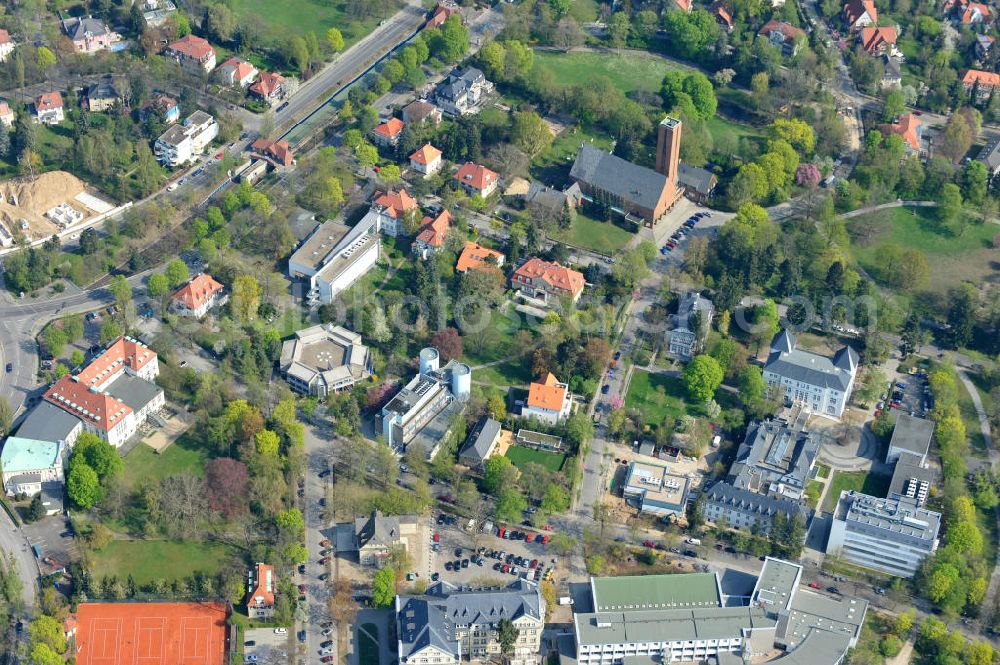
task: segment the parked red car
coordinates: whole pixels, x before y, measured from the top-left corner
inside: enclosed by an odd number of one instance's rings
[[[650,540],[646,540],[641,544],[645,547],[649,548],[653,548],[655,547],[655,543]]]
[[[433,535],[433,540],[435,543],[439,543],[440,541],[440,534],[436,532]]]
[[[807,585],[811,588],[816,589],[821,589],[822,587],[819,583],[814,581],[815,582],[811,582]]]
[[[320,542],[320,546],[325,548],[331,545],[331,541],[329,539],[325,539]]]

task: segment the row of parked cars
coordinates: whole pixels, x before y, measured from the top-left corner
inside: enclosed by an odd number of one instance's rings
[[[686,235],[701,219],[711,217],[711,213],[707,211],[703,211],[694,214],[686,220],[678,230],[674,232],[670,238],[661,249],[661,254],[665,255],[672,251]]]

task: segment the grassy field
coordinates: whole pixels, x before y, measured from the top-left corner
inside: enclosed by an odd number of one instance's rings
[[[378,17],[357,21],[346,12],[346,3],[341,0],[287,0],[283,2],[273,2],[273,0],[234,0],[231,4],[237,18],[249,15],[255,15],[261,19],[266,27],[265,34],[274,39],[282,40],[295,36],[302,36],[309,32],[314,32],[320,41],[324,40],[326,31],[331,27],[338,27],[343,34],[345,46],[349,46],[371,32],[382,20]]]
[[[133,486],[143,479],[158,481],[171,474],[190,473],[200,477],[204,472],[204,465],[208,458],[206,451],[191,446],[187,438],[183,436],[161,454],[156,453],[152,448],[144,444],[138,444],[124,459],[124,479],[127,485]]]
[[[520,317],[511,319],[501,311],[493,310],[491,316],[491,323],[489,331],[485,333],[487,341],[483,344],[481,349],[476,350],[471,340],[465,341],[462,361],[474,367],[480,365],[504,360],[493,366],[474,369],[473,381],[499,386],[525,386],[532,378],[530,368],[530,349],[520,349],[515,347],[514,335],[517,331],[517,324],[524,325]]]
[[[817,467],[817,477],[822,478],[829,478],[831,471],[830,467],[822,464],[818,464]]]
[[[217,574],[233,556],[232,549],[224,544],[170,541],[120,541],[113,541],[101,551],[92,555],[92,572],[95,579],[99,579],[106,575],[114,575],[123,580],[131,574],[137,584],[141,585],[157,579],[172,580],[185,578],[196,571],[201,571],[211,576]]]
[[[731,137],[733,144],[736,145],[740,138],[746,137],[756,139],[763,139],[764,133],[758,129],[749,125],[732,122],[719,116],[714,116],[706,121],[706,127],[713,138],[717,141],[724,136]]]
[[[582,24],[596,21],[599,16],[599,3],[595,0],[575,0],[568,14]]]
[[[567,53],[535,51],[535,62],[545,66],[553,72],[557,81],[564,85],[581,85],[587,83],[593,76],[606,76],[625,93],[636,91],[656,92],[660,89],[662,81],[668,71],[688,68],[652,54],[638,51],[626,51],[619,55],[614,53],[579,51]]]
[[[991,247],[992,238],[1000,229],[992,224],[970,224],[960,237],[952,237],[937,233],[934,229],[935,221],[931,218],[932,210],[919,208],[913,209],[895,208],[882,213],[888,221],[886,231],[867,247],[852,243],[851,251],[856,261],[867,270],[877,264],[881,244],[888,243],[919,250],[925,254],[930,272],[929,289],[937,291],[944,291],[964,281],[979,283],[993,271],[992,264],[996,257],[996,250]],[[848,228],[860,222],[864,216],[850,221]]]
[[[583,214],[578,213],[571,229],[566,233],[559,233],[554,235],[555,239],[582,248],[604,253],[611,253],[622,249],[633,237],[632,233],[612,223],[599,221]]]
[[[561,471],[567,457],[563,454],[539,450],[522,446],[516,445],[507,449],[506,456],[518,468],[523,469],[529,462],[539,464],[554,472]]]
[[[685,405],[683,399],[685,392],[682,381],[678,378],[651,373],[637,369],[633,372],[625,404],[627,409],[635,409],[641,411],[646,422],[652,424],[660,424],[668,417],[673,419],[682,416],[685,412]]]
[[[985,457],[989,454],[981,429],[977,411],[970,395],[964,384],[957,375],[955,379],[958,389],[958,403],[961,415],[967,431],[967,436],[971,449],[976,456]]]
[[[816,480],[812,480],[806,485],[805,493],[808,503],[811,507],[815,508],[823,489],[823,483]]]
[[[873,474],[865,472],[851,472],[835,471],[830,482],[831,486],[824,500],[823,511],[831,512],[835,509],[841,492],[845,490],[859,491],[872,496],[884,497],[891,479],[889,476]]]

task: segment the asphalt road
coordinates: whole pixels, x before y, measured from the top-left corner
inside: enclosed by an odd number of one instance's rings
[[[418,0],[408,0],[404,7],[314,76],[300,86],[294,95],[278,106],[275,112],[275,126],[283,135],[330,97],[332,93],[351,81],[384,54],[414,32],[426,20],[426,16]]]

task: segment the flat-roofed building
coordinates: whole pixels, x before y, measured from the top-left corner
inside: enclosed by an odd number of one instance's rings
[[[290,257],[288,265],[288,276],[306,280],[311,294],[320,302],[328,303],[363,276],[376,264],[381,254],[381,237],[376,213],[370,212],[352,228],[329,222],[319,225],[315,230]]]
[[[670,473],[668,466],[636,461],[632,461],[623,491],[626,500],[635,503],[641,512],[666,517],[673,515],[680,515],[685,512],[688,494],[689,482],[685,476]]]
[[[79,418],[48,402],[43,401],[30,411],[17,430],[17,436],[24,438],[63,444],[66,449],[70,449],[76,441],[83,428],[82,422]]]
[[[400,455],[411,445],[420,445],[428,458],[433,458],[441,442],[451,431],[451,424],[455,416],[463,411],[471,391],[471,367],[452,359],[442,369],[439,365],[440,357],[437,349],[428,347],[419,352],[419,372],[382,409],[380,418],[382,430],[386,443]]]
[[[933,435],[935,426],[933,421],[915,417],[901,412],[897,417],[886,456],[886,464],[894,463],[903,453],[910,453],[917,456],[922,464],[926,463],[926,459]]]
[[[281,370],[292,389],[302,394],[313,395],[324,398],[329,395],[349,389],[372,374],[372,361],[369,349],[362,342],[361,335],[342,327],[330,324],[314,326],[295,332],[292,338],[283,343],[279,363]]]
[[[887,494],[888,498],[897,499],[906,497],[915,499],[920,506],[924,505],[936,477],[935,471],[920,462],[920,456],[905,452],[897,458]]]
[[[784,655],[768,661],[784,665],[839,665],[860,635],[868,602],[855,598],[833,599],[800,588],[802,567],[797,564],[767,557],[749,598],[749,606],[734,605],[746,596],[723,598],[720,581],[716,574],[688,574],[590,578],[594,611],[574,614],[575,658],[580,665],[633,665],[678,662],[710,662],[742,664],[752,656],[783,649]]]
[[[846,490],[841,493],[833,518],[826,548],[827,554],[834,554],[853,564],[905,578],[913,578],[925,558],[937,551],[941,514],[921,507],[916,498],[905,497],[900,499],[880,498]]]
[[[61,487],[63,482],[64,446],[58,442],[42,441],[15,436],[7,437],[0,455],[0,466],[4,489],[8,495],[25,494],[32,496],[42,491],[45,486],[54,485]]]

